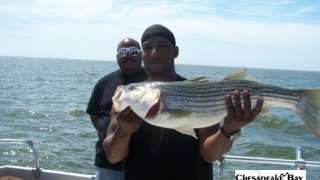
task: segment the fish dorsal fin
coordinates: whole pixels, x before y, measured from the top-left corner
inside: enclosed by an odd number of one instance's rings
[[[208,78],[204,76],[200,77],[197,77],[189,80],[189,81],[200,82],[208,81]]]
[[[237,79],[246,80],[257,82],[259,81],[256,78],[249,74],[246,68],[242,67],[243,68],[239,68],[232,72],[227,75],[224,79],[225,80]]]

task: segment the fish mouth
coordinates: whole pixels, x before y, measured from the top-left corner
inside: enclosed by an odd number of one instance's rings
[[[156,116],[160,110],[161,104],[161,98],[159,98],[158,102],[151,107],[148,111],[145,117],[145,119],[153,119],[155,116],[156,118]]]

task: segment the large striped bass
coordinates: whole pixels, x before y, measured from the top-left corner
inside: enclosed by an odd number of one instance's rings
[[[263,110],[264,112],[273,107],[279,107],[288,108],[292,110],[303,120],[305,124],[316,136],[320,138],[320,88],[308,89],[289,89],[265,84],[261,84],[252,79],[247,73],[246,69],[241,69],[230,74],[222,81],[196,80],[191,80],[175,82],[151,82],[135,83],[124,86],[119,86],[116,91],[113,97],[113,106],[118,113],[129,106],[134,112],[150,124],[162,127],[175,129],[183,133],[194,136],[194,128],[201,128],[210,126],[221,122],[227,114],[227,108],[224,98],[225,94],[232,94],[236,89],[242,93],[246,89],[250,93],[252,109],[254,107],[259,96],[264,96]]]

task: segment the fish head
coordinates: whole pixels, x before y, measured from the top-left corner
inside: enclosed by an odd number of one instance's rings
[[[116,112],[120,112],[126,108],[126,107],[130,107],[132,111],[133,111],[139,116],[144,119],[149,118],[155,116],[158,112],[160,107],[161,89],[156,87],[151,83],[134,83],[127,85],[123,86],[123,85],[118,86],[118,87],[112,99],[113,101],[113,105]]]

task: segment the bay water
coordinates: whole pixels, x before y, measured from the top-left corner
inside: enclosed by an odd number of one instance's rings
[[[94,164],[95,144],[97,140],[97,135],[85,110],[95,83],[103,76],[118,69],[117,63],[112,61],[79,60],[0,56],[0,138],[29,139],[33,140],[40,154],[40,164],[41,168],[88,174],[95,174]],[[290,110],[278,108],[272,109],[269,114],[259,117],[252,123],[243,128],[241,137],[235,141],[232,148],[226,155],[262,157],[271,158],[296,159],[295,149],[299,147],[304,149],[305,160],[312,161],[320,161],[320,140],[307,129],[302,121]],[[249,68],[247,71],[263,83],[291,88],[320,87],[320,72],[256,69]],[[0,165],[13,165],[34,167],[35,163],[33,156],[29,149],[21,145],[8,145],[0,144]],[[205,76],[213,80],[219,80],[236,68],[230,67],[200,66],[176,64],[176,69],[179,74],[185,77],[190,78]],[[294,166],[255,164],[227,161],[221,176],[216,176],[215,179],[232,179],[236,170],[264,170],[295,169]],[[308,179],[318,179],[320,175],[320,168],[306,168]],[[215,163],[214,163],[214,172],[218,171]]]

